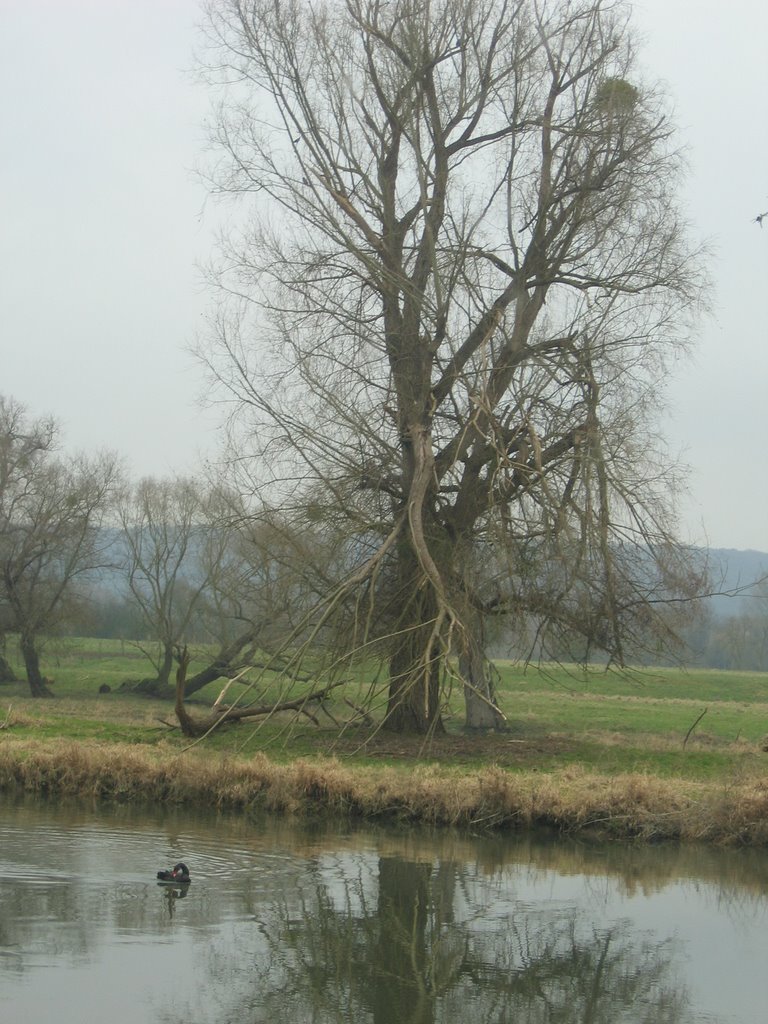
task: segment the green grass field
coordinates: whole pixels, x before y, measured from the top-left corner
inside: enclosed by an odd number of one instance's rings
[[[0,785],[98,799],[167,801],[312,814],[338,813],[379,820],[458,825],[472,830],[544,827],[570,832],[586,829],[611,838],[652,840],[675,839],[768,846],[768,678],[761,674],[648,670],[619,673],[560,666],[498,665],[500,703],[508,719],[508,730],[487,736],[464,733],[461,686],[445,697],[446,734],[432,738],[396,736],[361,722],[354,709],[367,695],[376,666],[366,665],[309,717],[291,712],[221,728],[194,743],[180,733],[171,702],[152,700],[121,690],[121,683],[151,675],[150,665],[133,646],[118,641],[67,639],[48,645],[43,664],[55,697],[32,700],[25,683],[0,684]],[[226,700],[267,702],[279,693],[277,677],[263,675],[253,691],[238,683],[230,686]],[[187,710],[202,718],[221,688],[217,683],[196,694]]]
[[[202,742],[211,750],[247,756],[263,748],[278,762],[327,752],[357,763],[375,759],[391,765],[420,762],[454,764],[468,770],[495,763],[511,771],[550,770],[574,764],[610,773],[639,772],[696,780],[762,772],[768,760],[761,747],[768,732],[768,677],[760,674],[662,669],[619,673],[565,666],[526,667],[517,664],[499,663],[499,701],[509,721],[509,732],[498,736],[466,737],[462,730],[462,699],[459,687],[448,698],[445,716],[449,736],[429,742],[371,734],[352,721],[354,716],[344,697],[361,703],[370,684],[370,672],[337,691],[313,723],[306,716],[282,715],[271,721],[254,720],[218,731]],[[24,682],[0,685],[0,720],[8,718],[7,735],[185,747],[190,742],[162,722],[175,722],[172,706],[119,691],[122,683],[152,674],[149,662],[135,646],[120,641],[71,638],[52,641],[44,651],[44,669],[53,681],[54,700],[31,700]],[[269,701],[278,693],[271,678],[261,678],[251,692],[238,682],[228,691],[227,700]],[[194,696],[193,713],[217,697],[221,684],[213,684]],[[98,693],[104,683],[112,692]]]

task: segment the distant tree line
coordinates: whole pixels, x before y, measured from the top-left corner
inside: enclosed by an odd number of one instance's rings
[[[730,670],[768,672],[768,594],[761,590],[747,602],[741,602],[738,611],[730,615],[716,615],[704,609],[693,626],[687,631],[686,638],[687,663],[693,666]]]
[[[26,674],[33,697],[50,693],[40,669],[40,642],[76,615],[78,607],[85,597],[88,578],[105,560],[103,527],[112,504],[119,477],[118,461],[107,453],[94,456],[67,456],[58,452],[59,430],[53,419],[31,419],[19,402],[0,396],[0,629],[17,631]],[[9,669],[5,659],[0,668],[7,676]]]
[[[91,459],[60,455],[58,425],[52,420],[34,420],[18,402],[0,396],[0,681],[14,678],[7,638],[13,634],[33,696],[51,695],[40,667],[41,651],[49,637],[76,633],[130,640],[145,653],[153,673],[136,684],[139,691],[168,696],[175,649],[192,641],[214,652],[209,665],[187,682],[188,693],[268,656],[281,666],[279,650],[287,638],[301,640],[301,620],[314,597],[338,568],[333,563],[346,555],[325,536],[321,526],[296,532],[275,516],[249,514],[235,495],[216,481],[179,477],[128,482],[117,458],[105,452]],[[315,644],[321,645],[328,631],[315,632]]]

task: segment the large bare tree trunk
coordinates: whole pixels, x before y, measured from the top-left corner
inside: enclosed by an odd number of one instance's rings
[[[162,656],[156,676],[144,679],[136,683],[130,683],[124,684],[125,688],[140,695],[151,697],[168,698],[172,697],[174,691],[170,684],[170,678],[174,659],[173,646],[164,642]]]
[[[13,669],[5,655],[5,642],[4,638],[0,637],[0,683],[17,682],[17,678]]]
[[[261,631],[260,627],[255,627],[247,630],[229,643],[223,645],[209,665],[194,675],[186,684],[186,695],[190,696],[210,683],[216,681],[220,678],[230,676],[245,664],[252,662],[253,656],[253,647],[257,638]]]
[[[407,540],[403,540],[398,554],[399,566],[399,583],[393,599],[399,605],[399,613],[396,617],[398,631],[389,663],[390,678],[387,711],[383,727],[393,732],[424,734],[444,731],[440,710],[440,657],[439,638],[435,633],[435,625],[438,609],[434,591],[423,575]]]
[[[465,708],[466,712],[465,729],[475,731],[500,730],[506,727],[506,720],[496,703],[495,689],[489,670],[490,666],[485,656],[482,636],[467,636],[466,646],[459,658],[459,671],[464,684]],[[477,627],[482,628],[479,621]]]
[[[163,657],[158,670],[157,683],[159,688],[163,689],[169,686],[171,672],[173,665],[173,646],[164,642],[163,649]]]
[[[40,669],[39,655],[34,634],[22,633],[20,639],[20,648],[32,697],[49,697],[54,696],[48,687]]]
[[[444,733],[444,727],[440,712],[440,663],[437,645],[425,649],[423,642],[424,627],[403,634],[401,642],[390,659],[390,682],[387,712],[383,728],[398,733],[427,734]]]

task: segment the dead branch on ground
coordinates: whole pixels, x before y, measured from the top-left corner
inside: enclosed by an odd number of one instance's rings
[[[226,686],[215,702],[209,715],[202,719],[191,716],[185,708],[184,703],[187,670],[191,657],[186,646],[177,653],[178,668],[176,674],[175,712],[183,735],[194,738],[203,736],[224,723],[232,723],[259,716],[265,716],[285,711],[293,711],[304,714],[317,725],[317,720],[308,707],[318,702],[322,707],[322,702],[332,690],[342,684],[344,680],[338,680],[310,693],[295,699],[245,707],[222,704],[222,698],[230,683]]]

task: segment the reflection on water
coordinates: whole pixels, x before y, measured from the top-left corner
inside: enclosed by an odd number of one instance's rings
[[[586,846],[515,838],[467,839],[449,833],[345,831],[298,827],[287,822],[129,808],[90,809],[0,798],[0,1019],[20,1024],[83,1022],[189,1024],[220,1022],[422,1024],[463,1021],[492,1024],[756,1024],[765,1020],[766,986],[768,854],[758,851]],[[156,883],[156,871],[180,860],[190,865],[192,884],[177,888]]]

